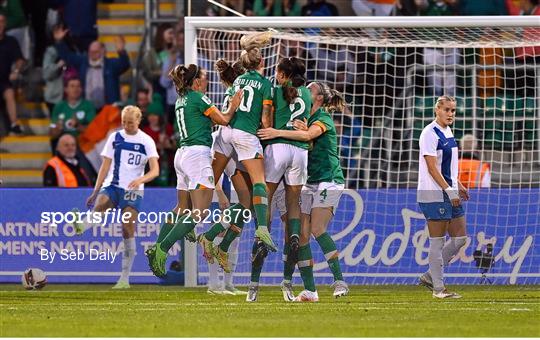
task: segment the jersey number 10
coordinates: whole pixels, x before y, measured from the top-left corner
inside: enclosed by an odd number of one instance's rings
[[[239,110],[245,112],[250,112],[253,103],[254,95],[254,91],[252,87],[250,86],[246,86],[242,89],[244,92],[244,94],[242,102],[240,103]],[[235,90],[236,93],[240,88],[239,85],[236,85]]]

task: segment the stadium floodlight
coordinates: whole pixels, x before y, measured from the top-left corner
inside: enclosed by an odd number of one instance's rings
[[[209,95],[215,103],[221,103],[224,91],[213,69],[213,64],[217,58],[236,59],[240,53],[239,39],[244,33],[274,29],[272,43],[263,49],[266,75],[271,77],[280,57],[296,56],[305,60],[308,70],[308,79],[323,81],[345,94],[350,111],[333,117],[340,130],[341,155],[349,189],[376,188],[407,188],[411,190],[396,191],[397,202],[414,200],[418,165],[418,137],[423,127],[433,119],[433,108],[435,97],[442,93],[457,96],[458,118],[453,128],[456,139],[471,133],[477,141],[472,152],[478,153],[483,161],[491,165],[491,190],[506,187],[532,188],[540,185],[538,170],[540,159],[540,73],[539,56],[533,53],[540,48],[540,20],[535,16],[453,17],[267,17],[185,17],[185,63],[196,63],[209,71]],[[204,263],[197,257],[195,245],[186,242],[186,286],[196,286]],[[487,212],[474,211],[475,224],[488,214],[497,214],[501,221],[510,218],[503,210]],[[276,271],[266,273],[262,276],[278,278],[281,267],[278,260],[266,267]],[[359,279],[354,283],[370,283],[370,272],[359,274],[364,268],[358,270]],[[389,214],[387,201],[379,213],[384,221]],[[493,199],[502,199],[509,193],[492,193]],[[382,224],[376,235],[387,235]],[[382,277],[384,273],[377,269],[372,277]],[[375,194],[375,204],[386,199]],[[249,251],[244,256],[247,268]],[[507,202],[517,209],[517,202]],[[389,277],[385,282],[398,282]],[[347,223],[336,218],[335,223]],[[527,205],[539,204],[529,200]]]

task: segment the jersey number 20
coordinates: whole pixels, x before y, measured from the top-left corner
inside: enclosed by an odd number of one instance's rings
[[[130,153],[129,154],[127,163],[131,165],[140,165],[141,161],[141,156],[140,154]]]

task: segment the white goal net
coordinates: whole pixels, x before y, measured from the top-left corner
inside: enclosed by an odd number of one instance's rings
[[[477,283],[483,271],[497,283],[540,283],[540,256],[538,248],[540,226],[540,23],[530,18],[434,17],[428,18],[353,18],[326,19],[300,18],[243,19],[235,18],[186,18],[186,61],[194,62],[209,71],[209,96],[216,103],[222,103],[224,90],[212,66],[219,57],[234,62],[240,54],[239,38],[245,33],[275,27],[271,44],[263,49],[266,77],[273,77],[279,58],[296,56],[307,64],[307,80],[322,81],[345,95],[349,110],[333,115],[339,135],[340,155],[348,190],[343,197],[330,228],[338,248],[345,279],[353,284],[392,283],[413,283],[418,275],[427,268],[428,244],[424,220],[415,201],[418,163],[418,139],[423,127],[434,119],[434,104],[437,96],[444,94],[457,97],[457,115],[453,131],[465,159],[479,161],[478,173],[469,173],[472,200],[465,204],[469,239],[466,246],[448,269],[449,283]],[[247,226],[242,235],[236,282],[249,282],[251,242],[254,228]],[[282,270],[281,253],[268,256],[262,275],[262,283],[275,284],[280,282]],[[316,283],[331,283],[331,274],[317,244],[313,242]],[[478,268],[474,252],[486,253],[487,244],[493,244],[493,262],[491,268]],[[205,284],[208,269],[201,257],[197,256],[197,283]],[[272,235],[281,247],[283,234],[278,218],[273,221]]]

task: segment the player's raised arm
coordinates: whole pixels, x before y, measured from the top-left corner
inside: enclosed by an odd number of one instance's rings
[[[243,97],[243,91],[237,91],[232,97],[228,106],[228,110],[222,113],[219,109],[213,107],[216,109],[211,110],[208,116],[212,121],[214,123],[220,125],[228,125],[231,119],[233,118],[234,114],[239,106]]]

